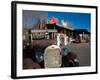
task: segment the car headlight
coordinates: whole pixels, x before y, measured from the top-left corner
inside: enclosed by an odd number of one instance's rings
[[[43,53],[41,52],[36,52],[36,60],[39,62],[43,61],[44,57]]]
[[[62,56],[66,56],[69,52],[69,49],[67,48],[62,48],[61,50],[61,54]]]

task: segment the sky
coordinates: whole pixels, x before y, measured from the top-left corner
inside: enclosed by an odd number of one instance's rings
[[[91,14],[87,13],[80,13],[66,12],[45,12],[47,15],[47,19],[52,19],[50,18],[54,17],[58,18],[58,24],[62,25],[61,24],[61,20],[64,19],[64,21],[69,23],[73,25],[71,26],[75,29],[87,29],[90,33],[91,23]],[[38,22],[34,17],[30,17],[27,21],[26,19],[24,23],[26,24],[24,25],[32,26],[32,25],[37,23]],[[36,13],[38,13],[38,11],[34,14],[37,15]],[[43,12],[43,11],[42,10],[42,12]],[[30,13],[29,14],[30,16]],[[42,15],[41,14],[41,16],[42,16]]]
[[[48,12],[48,18],[51,19],[52,17],[53,16],[57,18],[58,18],[58,23],[61,24],[61,20],[64,19],[64,21],[69,23],[72,24],[73,28],[78,29],[88,29],[86,30],[90,31],[91,21],[91,15],[86,13],[78,13],[64,12]]]

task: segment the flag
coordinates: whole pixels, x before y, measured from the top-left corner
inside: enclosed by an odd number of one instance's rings
[[[51,19],[53,23],[56,23],[54,24],[58,23],[58,18],[52,17],[52,19]]]

